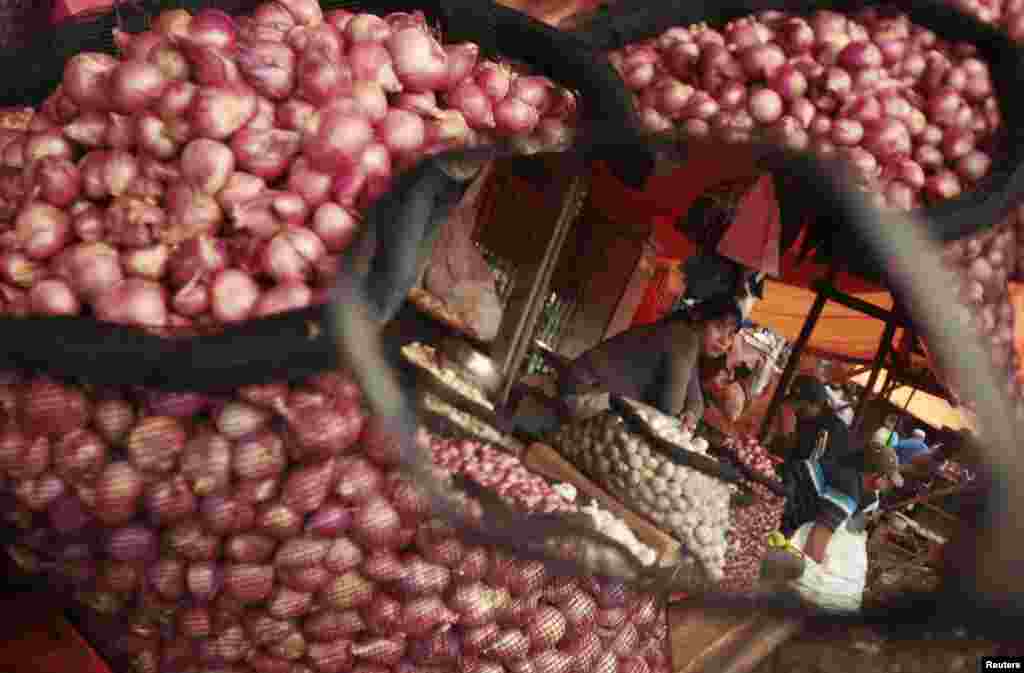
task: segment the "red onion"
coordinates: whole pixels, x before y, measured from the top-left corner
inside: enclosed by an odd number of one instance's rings
[[[942,152],[947,160],[957,160],[967,155],[974,149],[976,141],[974,133],[965,129],[949,128],[944,132],[942,144]]]
[[[42,315],[77,315],[81,309],[81,304],[70,285],[61,279],[48,279],[38,283],[31,288],[28,297],[30,310],[34,313]]]
[[[347,610],[361,607],[370,603],[374,597],[374,586],[358,573],[353,571],[348,571],[333,578],[320,594],[323,600],[336,610]]]
[[[256,92],[272,100],[283,100],[289,97],[295,89],[297,68],[295,53],[286,45],[273,41],[261,40],[240,45],[236,57],[240,71]]]
[[[443,90],[449,90],[454,89],[466,79],[471,76],[479,57],[479,46],[473,43],[464,42],[444,46],[447,57],[447,79]]]
[[[378,16],[366,13],[359,13],[348,20],[345,29],[348,40],[354,44],[365,42],[384,42],[390,37],[392,30],[388,23]]]
[[[334,172],[353,166],[362,152],[372,141],[374,133],[370,122],[364,115],[347,110],[342,107],[334,106],[322,110],[319,126],[315,133],[308,134],[304,142],[304,152],[312,168],[328,172]]]
[[[51,525],[59,535],[66,535],[80,531],[89,524],[92,518],[79,498],[72,495],[62,495],[50,504],[48,514]]]
[[[139,499],[142,495],[144,487],[142,477],[129,462],[118,461],[109,464],[97,480],[96,489],[96,505],[94,512],[97,518],[109,525],[117,525],[129,521],[136,513]]]
[[[195,494],[201,496],[217,493],[226,488],[230,480],[231,458],[231,444],[227,439],[216,433],[206,432],[189,440],[184,449],[181,460],[181,473],[190,483]]]
[[[306,514],[317,509],[324,503],[332,483],[332,478],[335,467],[333,458],[322,462],[299,466],[292,468],[283,484],[281,499],[282,504],[300,514]]]
[[[361,505],[375,498],[381,486],[382,476],[379,470],[369,461],[362,457],[349,457],[341,460],[338,464],[338,472],[342,477],[337,486],[335,491],[342,502],[351,505]]]
[[[75,103],[85,110],[104,110],[109,104],[107,86],[111,76],[118,64],[117,60],[107,54],[90,52],[83,52],[72,57],[65,66],[62,80],[65,92]]]
[[[225,187],[235,168],[235,155],[230,147],[222,143],[205,138],[201,138],[192,141],[182,150],[181,161],[182,178],[207,194],[213,195]]]
[[[955,173],[948,170],[940,170],[940,171],[928,177],[925,184],[925,190],[929,197],[936,200],[942,200],[956,197],[960,194],[962,190],[960,182]]]
[[[138,526],[128,526],[114,530],[111,534],[107,543],[107,552],[113,560],[121,562],[151,561],[156,558],[158,551],[156,535],[151,530]]]
[[[529,105],[517,99],[511,97],[507,97],[494,105],[494,114],[496,129],[499,133],[503,133],[511,135],[524,133],[528,133],[535,128],[540,118],[538,111]]]
[[[306,53],[299,59],[297,70],[297,96],[304,101],[319,107],[328,104],[333,98],[350,94],[352,85],[352,74],[347,62],[340,62],[315,53]]]
[[[786,62],[786,57],[783,51],[775,44],[759,44],[742,50],[740,55],[744,68],[751,77],[770,80]]]
[[[909,154],[912,148],[911,138],[906,126],[898,120],[889,118],[871,124],[867,127],[864,139],[864,145],[866,149],[875,155],[883,158]]]
[[[228,262],[228,256],[223,241],[206,235],[200,235],[183,242],[177,249],[169,261],[169,278],[173,284],[179,286],[186,285],[198,277],[205,278],[211,278],[224,269]]]
[[[98,319],[119,324],[150,327],[163,327],[167,322],[168,315],[165,295],[162,288],[154,282],[137,278],[130,278],[119,282],[96,296],[93,306]]]
[[[258,317],[263,317],[305,308],[312,304],[313,290],[304,283],[296,281],[288,281],[275,286],[264,293],[255,307],[254,314]]]
[[[50,444],[47,438],[43,436],[32,438],[25,437],[18,429],[9,428],[0,435],[0,463],[13,479],[30,479],[38,477],[48,468],[50,460]]]
[[[337,502],[328,501],[310,515],[305,525],[305,531],[312,535],[330,538],[338,536],[348,530],[352,518],[351,511]]]
[[[403,86],[415,91],[438,90],[446,84],[448,73],[447,56],[443,48],[425,31],[416,27],[406,27],[395,32],[387,38],[386,44],[392,58],[394,70]]]
[[[196,501],[185,479],[180,476],[175,476],[165,481],[158,482],[149,487],[146,497],[147,508],[152,514],[156,522],[163,524],[176,522],[194,514],[196,510]]]
[[[395,543],[397,534],[401,524],[399,515],[388,501],[381,498],[375,498],[359,507],[353,518],[352,529],[353,536],[363,544],[372,547],[390,547]]]
[[[347,537],[337,537],[332,543],[324,560],[325,567],[330,571],[337,574],[344,574],[359,567],[363,562],[364,555],[361,548]]]
[[[163,416],[152,416],[144,419],[133,428],[126,440],[126,447],[133,464],[143,472],[168,472],[175,466],[178,457],[184,449],[187,438],[185,430],[176,418]]]
[[[258,302],[260,294],[259,287],[249,274],[237,269],[228,268],[217,273],[212,280],[210,287],[211,295],[211,306],[213,313],[219,321],[228,323],[233,322],[241,322],[248,318]]]
[[[197,136],[218,140],[226,139],[247,124],[256,112],[256,97],[251,93],[238,88],[231,88],[215,86],[205,86],[198,89],[191,110],[191,119]]]
[[[53,447],[53,461],[56,474],[69,483],[92,482],[97,478],[107,462],[107,445],[99,436],[89,430],[77,429],[62,437]]]
[[[47,203],[37,201],[29,204],[22,209],[15,222],[18,240],[27,257],[31,259],[46,259],[60,252],[68,242],[71,234],[70,219],[66,213]]]
[[[976,182],[982,179],[988,172],[992,162],[988,154],[978,150],[972,150],[959,158],[956,165],[958,174],[964,179],[970,182]]]
[[[268,599],[273,590],[274,568],[270,566],[250,564],[228,564],[224,570],[224,587],[228,595],[246,603],[255,603]]]
[[[405,637],[400,635],[368,640],[352,645],[351,652],[354,657],[383,666],[392,666],[398,663],[405,654],[406,646]]]
[[[363,429],[364,419],[357,410],[349,412],[322,406],[299,409],[290,409],[284,412],[297,445],[293,447],[293,457],[304,459],[311,459],[342,454],[348,452],[358,439]]]
[[[288,170],[291,160],[299,151],[301,140],[299,133],[280,129],[254,130],[245,129],[234,136],[231,146],[240,168],[260,178],[272,180],[281,176]]]
[[[111,105],[117,110],[125,114],[131,114],[141,111],[156,102],[161,96],[168,83],[168,79],[157,65],[143,60],[133,60],[120,63],[111,75],[108,84]]]

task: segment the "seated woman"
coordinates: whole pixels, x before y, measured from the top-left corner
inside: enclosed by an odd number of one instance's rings
[[[630,329],[598,345],[577,358],[560,382],[560,392],[571,412],[582,411],[579,407],[580,396],[595,392],[607,392],[646,403],[669,415],[682,416],[686,426],[693,429],[702,416],[704,405],[700,377],[701,366],[725,357],[742,320],[740,309],[733,297],[724,295],[706,300],[684,311],[677,311],[656,323]]]

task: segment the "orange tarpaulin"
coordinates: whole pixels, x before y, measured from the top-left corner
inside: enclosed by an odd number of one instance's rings
[[[837,357],[844,357],[868,361],[872,360],[878,348],[884,328],[885,323],[834,302],[827,302],[806,347],[809,352]],[[773,281],[767,281],[764,290],[764,299],[754,306],[751,318],[754,322],[768,327],[791,342],[796,340],[815,300],[815,292],[801,287]],[[892,308],[892,297],[888,292],[880,291],[852,295],[857,298],[887,310]]]

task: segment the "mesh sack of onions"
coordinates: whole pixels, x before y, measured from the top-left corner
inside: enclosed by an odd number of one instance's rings
[[[725,579],[730,546],[727,535],[731,525],[730,508],[733,486],[699,470],[676,461],[653,442],[648,433],[627,422],[618,411],[613,410],[563,426],[552,442],[560,452],[604,488],[682,542],[688,553],[685,563],[699,563],[711,581],[719,584]],[[682,451],[691,452],[708,449],[706,441],[701,438],[691,439],[687,433],[675,430],[677,420],[639,403],[629,403],[643,416],[652,431]]]
[[[848,159],[862,183],[882,204],[906,210],[957,196],[974,188],[991,169],[993,153],[998,152],[1002,124],[988,66],[971,45],[947,42],[894,9],[872,8],[846,15],[824,9],[803,17],[772,11],[735,20],[717,28],[703,25],[673,27],[656,37],[611,52],[610,59],[634,93],[635,102],[645,127],[653,133],[678,132],[693,137],[713,136],[729,142],[743,142],[762,132],[791,147]]]
[[[728,592],[746,592],[754,589],[759,579],[762,560],[768,547],[768,535],[780,528],[787,500],[776,491],[757,480],[745,479],[744,486],[757,497],[750,502],[735,505],[732,510],[732,527],[728,534],[729,548],[725,562],[725,579],[722,584],[722,589]],[[728,453],[728,459],[737,462],[759,478],[780,486],[782,485],[767,450],[751,437],[740,437],[734,450],[725,449]]]
[[[100,636],[97,644],[116,663],[127,662],[137,671],[314,671],[567,671],[666,670],[664,612],[655,596],[632,593],[619,580],[553,578],[539,561],[519,561],[493,549],[463,544],[450,526],[430,517],[430,502],[420,488],[397,469],[393,444],[382,440],[363,407],[358,386],[339,374],[325,374],[299,385],[254,385],[223,396],[159,394],[131,389],[88,390],[42,377],[6,376],[1,389],[5,427],[0,443],[5,518],[22,531],[8,552],[26,569],[48,572],[99,617],[87,620]]]
[[[569,141],[575,110],[574,95],[544,78],[518,74],[507,65],[483,58],[475,43],[441,44],[422,13],[379,16],[337,10],[323,14],[315,2],[269,2],[237,20],[216,10],[163,12],[143,34],[117,33],[118,57],[96,52],[78,53],[67,62],[62,83],[40,108],[26,131],[0,131],[0,311],[15,315],[91,315],[110,322],[173,330],[204,329],[320,303],[338,261],[359,228],[360,213],[391,186],[393,176],[423,157],[442,150],[495,142],[559,149]]]

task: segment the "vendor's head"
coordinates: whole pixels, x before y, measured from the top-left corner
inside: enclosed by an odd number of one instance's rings
[[[895,414],[891,414],[886,417],[884,423],[884,427],[890,430],[895,430],[897,426],[898,422],[898,418]]]
[[[701,352],[705,357],[718,358],[727,354],[731,347],[736,334],[743,319],[739,306],[731,295],[719,295],[705,300],[693,306],[690,313],[692,321],[700,327],[702,336],[701,345]]]
[[[786,401],[797,417],[801,419],[808,419],[817,417],[827,408],[829,399],[823,383],[813,376],[804,374],[796,377],[791,385]]]
[[[869,442],[865,452],[864,471],[865,485],[869,490],[878,491],[884,491],[902,487],[904,482],[900,472],[898,456],[894,448],[876,435]]]

